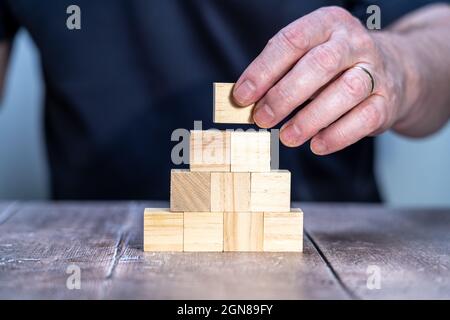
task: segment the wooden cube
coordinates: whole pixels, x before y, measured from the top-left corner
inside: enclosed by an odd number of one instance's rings
[[[211,187],[210,186],[211,172],[192,172],[188,170],[178,169],[173,169],[171,172],[170,197],[170,210],[176,212],[183,212],[187,211],[196,212],[205,212],[210,211],[211,200],[210,191]]]
[[[270,132],[265,131],[249,132],[235,131],[237,132],[231,132],[231,172],[265,172],[270,171]]]
[[[220,212],[250,212],[250,180],[251,174],[242,172],[237,173],[227,172],[211,172],[211,211]]]
[[[259,172],[251,174],[251,211],[258,212],[289,212],[290,210],[291,175],[289,171],[285,170],[276,170],[268,172]]]
[[[184,251],[216,251],[220,252],[223,251],[223,213],[219,212],[184,212]]]
[[[292,209],[292,212],[282,212],[278,213],[272,212],[264,212],[264,251],[275,252],[303,252],[303,212],[299,209]]]
[[[178,213],[170,212],[169,209],[161,209],[159,208],[155,209],[147,208],[144,213],[144,251],[183,251],[183,213]]]
[[[264,214],[261,212],[258,213],[254,212],[226,212],[224,215],[224,251],[243,251],[247,252],[256,251],[263,251],[263,226]]]
[[[211,130],[199,131],[201,130],[192,130],[190,136],[190,171],[230,171],[230,132],[225,131]]]
[[[246,124],[250,124],[254,123],[252,114],[254,108],[254,104],[246,107],[240,107],[233,101],[232,94],[234,83],[214,83],[214,112],[213,119],[214,123],[229,123]]]

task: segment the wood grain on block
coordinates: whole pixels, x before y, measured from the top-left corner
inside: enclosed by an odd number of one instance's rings
[[[271,155],[270,136],[270,132],[266,131],[250,132],[235,131],[237,132],[231,132],[231,172],[265,172],[270,171],[270,159]]]
[[[246,107],[240,107],[233,101],[232,96],[232,92],[234,83],[214,83],[214,114],[213,119],[214,123],[229,123],[246,124],[250,124],[254,123],[252,115],[254,107],[254,104]]]
[[[230,171],[230,132],[215,130],[207,130],[203,131],[199,130],[192,130],[190,136],[190,171]]]
[[[144,251],[183,251],[183,213],[170,212],[169,209],[153,208],[147,208],[144,213]]]
[[[223,251],[223,212],[184,212],[184,251],[200,251],[219,252]]]
[[[299,209],[292,209],[291,212],[264,212],[264,251],[275,252],[303,252],[303,212]]]
[[[170,197],[170,207],[171,211],[180,212],[190,211],[193,212],[201,212],[210,211],[211,198],[210,195],[210,178],[211,176],[210,172],[193,172],[188,170],[178,169],[173,169],[171,172]]]
[[[263,226],[264,214],[261,212],[258,213],[254,212],[224,212],[224,251],[243,251],[247,252],[254,251],[263,251]]]
[[[258,212],[290,212],[291,174],[288,170],[274,170],[269,172],[259,172],[251,174],[251,211]]]
[[[216,212],[250,212],[250,180],[251,174],[243,172],[231,173],[233,172],[211,172],[211,211]]]

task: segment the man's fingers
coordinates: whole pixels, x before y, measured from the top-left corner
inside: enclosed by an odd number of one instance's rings
[[[300,111],[289,121],[282,127],[280,136],[281,140],[286,146],[293,147],[299,146],[311,138],[324,128],[327,127],[338,119],[369,96],[371,92],[371,80],[364,71],[356,68],[350,68],[321,92],[316,98]]]
[[[385,111],[385,102],[383,97],[378,95],[372,95],[333,124],[320,132],[311,140],[311,149],[315,154],[324,155],[332,153],[341,150],[367,136],[383,128],[386,121],[387,115]]]
[[[284,76],[295,63],[309,50],[327,41],[330,36],[332,30],[329,26],[331,23],[330,19],[325,19],[323,15],[325,10],[317,10],[295,21],[284,28],[275,35],[268,43],[260,54],[247,68],[236,83],[233,94],[236,102],[243,106],[249,105],[259,100],[280,78]]]
[[[254,120],[260,127],[269,128],[275,125],[287,116],[298,106],[302,104],[324,85],[328,83],[338,74],[352,65],[352,58],[351,49],[346,41],[341,38],[332,39],[327,42],[312,49],[274,86],[268,92],[256,105],[254,113]]]

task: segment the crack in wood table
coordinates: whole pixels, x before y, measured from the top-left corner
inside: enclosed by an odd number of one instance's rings
[[[145,202],[0,202],[0,298],[7,299],[264,299],[345,299],[450,298],[450,209],[394,209],[378,205],[293,203],[293,207],[301,207],[305,213],[304,253],[143,253],[143,213],[145,207],[167,207],[167,202]],[[67,283],[73,265],[79,267],[81,289],[68,290]]]

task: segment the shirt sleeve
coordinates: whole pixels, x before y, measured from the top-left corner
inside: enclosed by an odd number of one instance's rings
[[[370,5],[376,5],[380,7],[381,19],[381,29],[388,26],[403,16],[411,12],[424,6],[429,5],[435,3],[449,3],[450,5],[450,0],[438,1],[434,0],[359,0],[355,1],[351,1],[350,10],[351,13],[358,18],[364,23],[369,15],[365,12]]]
[[[0,41],[9,40],[13,38],[17,31],[19,27],[19,25],[17,21],[11,12],[8,0],[0,0]]]

